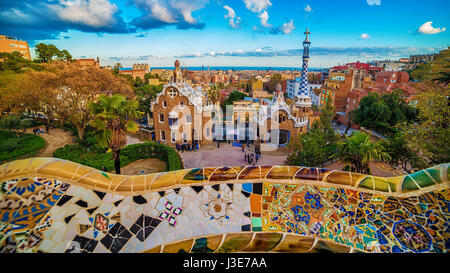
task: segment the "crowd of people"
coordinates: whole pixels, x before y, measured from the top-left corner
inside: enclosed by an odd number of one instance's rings
[[[36,135],[40,135],[41,132],[44,132],[39,128],[33,128],[33,133]]]
[[[260,152],[256,147],[254,152],[250,150],[249,144],[247,142],[247,147],[244,147],[244,145],[241,146],[241,149],[244,154],[244,162],[248,163],[250,165],[256,165],[261,158],[261,154]]]
[[[45,132],[49,133],[49,129],[50,129],[48,125],[46,127],[46,131],[45,131],[42,129],[38,127],[37,128],[33,128],[33,130],[32,130],[35,135],[40,135],[42,133],[47,133]]]
[[[180,152],[189,151],[193,151],[197,149],[194,144],[190,144],[188,143],[178,144],[177,142],[176,147],[177,151]]]

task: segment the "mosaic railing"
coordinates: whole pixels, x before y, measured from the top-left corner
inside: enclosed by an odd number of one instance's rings
[[[0,252],[261,252],[446,252],[450,247],[450,230],[449,226],[450,192],[448,185],[449,164],[442,164],[410,175],[386,178],[341,171],[290,166],[266,166],[222,167],[189,169],[146,175],[127,176],[108,173],[68,161],[54,158],[30,158],[0,165]]]

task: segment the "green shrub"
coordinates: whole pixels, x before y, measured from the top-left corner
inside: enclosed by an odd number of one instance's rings
[[[42,137],[24,133],[25,134],[20,134],[16,137],[14,133],[9,132],[5,131],[0,131],[0,162],[6,161],[10,161],[27,157],[31,157],[36,155],[45,145],[45,141]]]
[[[165,162],[166,164],[166,171],[178,170],[182,168],[181,160],[177,152],[171,147],[153,142],[147,142],[126,146],[120,153],[121,167],[122,167],[140,159],[155,158]],[[102,169],[102,167],[106,167],[107,171],[111,171],[114,170],[114,164],[111,153],[106,151],[106,149],[97,145],[93,145],[89,147],[78,145],[65,145],[65,146],[54,151],[53,156],[59,158],[65,159],[98,169]]]

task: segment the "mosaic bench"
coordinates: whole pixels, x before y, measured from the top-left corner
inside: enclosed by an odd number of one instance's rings
[[[118,175],[104,172],[69,161],[53,158],[30,158],[0,165],[0,252],[237,252],[446,252],[450,247],[449,211],[450,207],[450,190],[448,186],[449,164],[443,164],[405,176],[385,178],[341,171],[291,166],[257,166],[201,168],[134,176]]]

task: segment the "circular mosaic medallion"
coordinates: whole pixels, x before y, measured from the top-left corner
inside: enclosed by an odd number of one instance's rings
[[[431,237],[428,233],[421,225],[406,220],[402,220],[395,223],[393,229],[393,234],[398,241],[399,241],[401,245],[415,252],[424,252],[430,249],[432,241]]]

